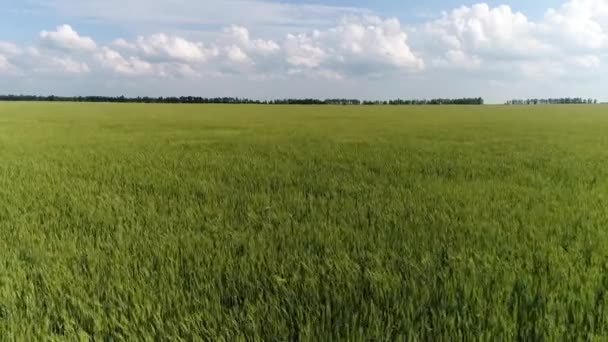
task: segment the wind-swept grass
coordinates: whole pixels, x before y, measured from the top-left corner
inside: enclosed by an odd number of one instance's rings
[[[608,106],[484,107],[371,107],[225,106],[2,103],[0,109],[0,334],[3,340],[272,340],[539,340],[608,339]]]

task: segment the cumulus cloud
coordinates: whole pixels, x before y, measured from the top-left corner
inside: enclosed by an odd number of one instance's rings
[[[402,30],[400,22],[396,19],[391,19],[383,20],[376,17],[368,18],[362,20],[358,19],[347,20],[341,25],[328,31],[325,35],[328,40],[333,42],[339,46],[339,53],[347,60],[368,60],[373,63],[391,65],[400,68],[414,70],[421,70],[424,66],[423,61],[413,53],[407,43],[407,34]]]
[[[108,47],[102,47],[99,52],[95,54],[95,58],[103,68],[110,70],[119,75],[134,77],[141,77],[145,76],[158,77],[188,77],[199,76],[199,72],[192,66],[186,63],[175,61],[152,62],[136,56],[125,56],[119,52]]]
[[[53,66],[54,70],[58,69],[66,73],[76,74],[87,73],[90,71],[89,66],[84,62],[79,62],[70,57],[52,57],[50,60],[51,66]]]
[[[329,56],[327,52],[323,50],[319,41],[320,35],[320,31],[314,31],[312,35],[301,34],[297,35],[290,34],[288,35],[285,43],[286,59],[288,63],[295,67],[316,68],[320,66]]]
[[[362,75],[390,70],[417,71],[424,69],[424,61],[413,52],[408,45],[408,36],[397,19],[388,19],[384,20],[377,17],[353,17],[342,20],[338,26],[324,30],[316,30],[308,34],[288,35],[285,42],[286,59],[288,63],[297,68],[319,68],[342,73]]]
[[[233,45],[227,48],[226,49],[227,57],[228,57],[230,61],[238,63],[253,63],[251,59],[249,57],[242,49],[235,45]]]
[[[228,39],[241,49],[243,49],[249,52],[255,53],[263,55],[270,55],[277,52],[281,49],[278,44],[272,40],[254,39],[251,38],[249,30],[247,28],[240,26],[232,26],[225,30]]]
[[[0,55],[0,73],[13,73],[15,70],[15,68],[4,55]]]
[[[15,44],[11,42],[1,42],[0,40],[0,53],[3,53],[9,55],[20,55],[23,51],[22,49]]]
[[[601,64],[600,51],[607,49],[608,19],[608,3],[603,0],[569,0],[557,9],[549,9],[541,20],[533,21],[521,12],[515,11],[506,5],[491,7],[483,2],[469,7],[464,6],[443,14],[440,19],[424,24],[419,31],[419,41],[424,43],[427,48],[425,55],[431,57],[434,65],[438,67],[467,70],[480,68],[488,71],[503,72],[520,71],[518,76],[549,79],[566,75],[573,70],[582,71],[599,68]]]
[[[107,47],[103,47],[96,55],[97,60],[105,67],[117,73],[130,76],[139,75],[150,75],[154,73],[154,68],[152,64],[140,59],[136,57],[125,58],[118,52]]]
[[[28,73],[37,73],[48,67],[51,61],[54,56],[43,56],[37,48],[31,46],[27,47],[21,47],[11,42],[0,42],[0,72],[6,75],[18,76],[27,74]],[[61,71],[61,68],[56,68]]]
[[[608,3],[604,0],[570,0],[556,10],[552,9],[548,10],[543,23],[542,27],[548,35],[548,39],[563,39],[560,43],[566,45],[568,49],[575,47],[586,49],[596,49],[606,48],[608,43]]]
[[[94,51],[97,47],[93,39],[89,37],[82,37],[69,25],[63,25],[56,28],[56,31],[42,31],[40,34],[40,38],[45,45],[52,48],[56,48],[64,50],[81,51]]]
[[[129,40],[121,38],[114,40],[109,46],[98,49],[91,38],[81,36],[68,25],[59,26],[55,32],[42,31],[41,37],[44,44],[64,49],[95,52],[96,60],[104,67],[124,75],[198,75],[202,73],[220,74],[224,72],[245,74],[256,77],[272,74],[317,76],[321,78],[339,79],[398,73],[420,72],[433,69],[490,70],[497,72],[508,70],[519,70],[521,75],[541,75],[546,65],[559,64],[558,70],[565,70],[566,65],[571,68],[598,69],[603,62],[598,52],[606,47],[606,19],[608,15],[607,4],[602,0],[570,0],[558,8],[548,10],[542,20],[534,21],[507,5],[492,7],[484,3],[460,7],[444,13],[439,19],[405,29],[398,19],[385,19],[373,16],[347,16],[332,26],[302,33],[290,33],[279,39],[264,39],[253,37],[249,29],[243,26],[232,25],[219,32],[206,42],[190,40],[179,36],[160,33]],[[0,51],[6,55],[19,53],[21,49],[13,44],[0,43]],[[66,69],[85,71],[71,63]],[[559,74],[552,71],[548,76]]]
[[[169,35],[164,33],[160,33],[148,36],[139,36],[133,42],[120,38],[113,41],[109,47],[104,47],[96,54],[96,58],[104,67],[122,75],[136,76],[149,75],[167,77],[193,77],[201,75],[199,71],[206,63],[220,55],[220,49],[215,46],[188,40],[182,37]],[[233,49],[231,57],[237,60],[249,58],[237,49]]]
[[[449,50],[442,56],[434,58],[432,62],[432,66],[439,68],[450,68],[454,67],[461,68],[467,70],[479,69],[482,65],[482,61],[479,56],[473,55],[469,55],[461,50]]]
[[[218,52],[217,48],[206,48],[203,43],[192,42],[180,37],[174,36],[169,36],[162,33],[147,37],[139,36],[135,45],[139,51],[149,58],[164,61],[168,61],[177,60],[187,62],[204,62],[212,57],[217,56]]]
[[[201,71],[212,74],[220,74],[224,72],[235,73],[258,73],[262,70],[268,69],[270,64],[277,66],[281,65],[280,46],[274,41],[253,38],[247,28],[240,26],[231,26],[216,34],[216,39],[210,42],[196,42],[177,36],[171,36],[164,33],[138,37],[135,41],[129,41],[121,38],[113,41],[111,45],[115,53],[123,52],[140,60],[150,63],[158,73],[162,71],[168,75],[175,73],[180,76],[195,76],[200,75]],[[259,75],[249,75],[255,77]]]
[[[422,32],[430,42],[437,44],[433,47],[439,51],[451,50],[453,55],[458,54],[467,58],[474,58],[470,55],[484,56],[493,59],[509,59],[518,58],[545,53],[551,48],[534,35],[538,25],[529,21],[525,15],[519,12],[514,12],[507,4],[492,8],[484,2],[470,7],[463,6],[448,13],[444,13],[441,18],[425,25]]]
[[[119,49],[127,50],[132,51],[136,50],[137,48],[136,44],[128,42],[124,39],[122,38],[118,38],[111,43],[111,45]]]

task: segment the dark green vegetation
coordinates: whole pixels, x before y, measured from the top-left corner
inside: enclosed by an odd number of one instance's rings
[[[577,97],[579,98],[565,98],[543,99],[539,99],[537,98],[524,100],[520,99],[509,100],[506,104],[513,105],[536,105],[559,104],[596,104],[598,103],[597,99],[588,98],[588,99]]]
[[[608,339],[608,108],[604,106],[494,107],[371,107],[227,106],[4,103],[0,105],[0,329],[2,340],[86,339],[107,340],[256,340],[417,340],[509,340]]]
[[[0,95],[0,101],[21,102],[43,101],[50,102],[54,102],[123,103],[151,103],[176,104],[180,103],[185,104],[264,104],[287,105],[394,105],[484,105],[484,98],[435,99],[427,100],[404,100],[400,99],[387,101],[363,101],[356,99],[327,99],[323,100],[311,98],[300,99],[253,100],[255,99],[228,97],[208,98],[188,96],[174,97],[145,97],[129,98],[122,96],[118,97],[98,96],[86,96],[68,97],[54,96],[18,95]]]

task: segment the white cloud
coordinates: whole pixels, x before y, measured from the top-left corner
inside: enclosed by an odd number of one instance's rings
[[[586,69],[596,69],[600,67],[601,65],[601,61],[599,57],[594,55],[586,55],[582,56],[578,56],[573,58],[573,64],[576,66]]]
[[[5,56],[1,55],[0,56],[0,73],[5,74],[11,74],[15,72],[16,70],[15,66],[10,63],[10,62]]]
[[[464,6],[444,14],[441,19],[425,24],[421,33],[433,44],[439,44],[434,46],[437,51],[445,50],[457,52],[463,56],[472,54],[493,59],[510,59],[542,54],[550,51],[550,47],[535,37],[534,33],[537,28],[537,24],[530,22],[526,16],[519,12],[515,12],[507,5],[492,8],[484,3],[468,7]],[[470,55],[464,58],[472,58]]]
[[[319,31],[315,31],[312,35],[301,34],[297,35],[288,34],[284,48],[286,52],[287,63],[297,67],[314,68],[318,67],[328,58],[328,54],[320,47],[320,43],[318,40],[320,36]]]
[[[193,77],[200,76],[200,71],[206,64],[220,55],[220,49],[212,45],[208,46],[201,42],[191,41],[179,36],[173,36],[163,33],[159,33],[148,36],[139,36],[133,42],[121,38],[114,40],[111,44],[112,48],[104,47],[97,55],[97,60],[102,62],[103,66],[123,75],[137,76],[150,75],[166,77]],[[241,61],[248,58],[245,54],[237,49],[232,50],[231,58]]]
[[[243,49],[247,51],[263,55],[268,55],[276,53],[281,49],[278,44],[272,40],[253,39],[250,37],[250,33],[248,29],[244,27],[240,26],[234,26],[234,25],[225,30],[228,40],[234,42],[238,47]]]
[[[95,51],[96,61],[104,67],[124,75],[190,76],[205,74],[237,73],[252,78],[262,78],[301,75],[337,80],[353,77],[378,76],[395,73],[419,72],[428,69],[454,69],[499,72],[518,69],[523,76],[542,74],[544,62],[558,63],[562,71],[565,65],[576,68],[600,68],[602,59],[592,52],[582,50],[568,55],[556,42],[564,38],[565,25],[555,25],[559,21],[574,20],[595,22],[604,9],[603,2],[594,0],[572,0],[556,10],[549,10],[542,21],[536,23],[506,5],[494,7],[482,3],[468,7],[463,6],[443,15],[440,19],[410,28],[404,28],[398,19],[384,19],[373,16],[347,16],[331,26],[302,33],[288,33],[281,39],[266,39],[254,38],[247,27],[233,25],[208,37],[206,42],[191,40],[180,36],[161,33],[138,37],[131,41],[121,38],[114,40],[109,46],[97,50],[92,38],[81,37],[68,25],[60,26],[56,32],[41,32],[42,40],[64,49],[68,48]],[[602,28],[589,24],[589,49],[603,45]],[[7,50],[18,51],[19,47],[0,43],[0,51]],[[68,70],[88,70],[78,66],[73,58],[71,65],[65,65]],[[546,73],[554,76],[562,73]],[[551,39],[558,34],[560,39]]]
[[[342,20],[339,25],[322,31],[316,30],[309,34],[288,35],[285,42],[286,58],[290,65],[301,68],[319,68],[331,70],[341,73],[345,73],[362,75],[390,70],[417,71],[424,69],[424,61],[410,49],[407,42],[408,38],[397,19],[388,19],[384,20],[377,17],[353,17]]]
[[[165,61],[204,62],[209,59],[218,55],[218,50],[215,48],[207,48],[201,43],[192,42],[180,37],[174,36],[169,36],[163,33],[145,37],[139,36],[136,42],[137,49],[143,53],[146,57],[158,60]]]
[[[20,48],[15,44],[11,42],[0,42],[0,52],[9,55],[19,55],[24,51]]]
[[[200,76],[200,73],[192,66],[186,63],[175,61],[152,62],[141,58],[137,56],[131,56],[125,57],[119,52],[107,47],[102,47],[99,52],[95,54],[95,58],[102,67],[110,70],[120,75],[132,77],[168,77],[179,78]]]
[[[95,42],[89,37],[82,37],[75,31],[74,31],[70,25],[63,25],[56,28],[56,31],[49,32],[47,31],[43,31],[39,34],[42,41],[46,46],[65,50],[82,51],[94,51],[97,47]]]
[[[125,58],[118,52],[107,47],[103,47],[100,52],[96,54],[96,58],[103,66],[112,70],[117,73],[131,76],[136,75],[150,75],[154,74],[154,68],[152,64],[140,59],[136,57]]]
[[[488,77],[497,77],[496,73],[511,74],[518,72],[517,76],[548,80],[566,76],[574,72],[584,72],[591,69],[597,69],[602,65],[599,52],[607,48],[608,3],[603,0],[569,0],[557,9],[549,9],[540,21],[532,21],[522,13],[513,11],[507,4],[493,8],[483,3],[469,7],[465,6],[443,14],[441,18],[426,24],[419,30],[418,45],[424,44],[427,48],[424,55],[433,58],[433,64],[437,67],[466,70],[483,69]]]
[[[233,45],[227,48],[227,55],[230,60],[237,63],[252,63],[252,62],[248,55],[243,52],[238,46],[234,45]]]
[[[98,54],[98,60],[104,61],[104,65],[122,74],[141,74],[135,69],[156,74],[173,72],[177,68],[168,68],[168,64],[182,64],[199,73],[214,74],[242,74],[249,78],[256,79],[301,74],[308,69],[307,76],[317,76],[321,78],[342,79],[344,74],[365,76],[371,74],[380,75],[388,71],[418,71],[424,68],[424,61],[415,55],[406,42],[408,38],[398,19],[383,20],[376,17],[353,17],[341,20],[337,25],[325,30],[315,30],[309,33],[289,34],[281,41],[277,40],[254,38],[246,27],[232,25],[216,35],[216,39],[204,43],[162,33],[139,37],[134,41],[119,39],[113,41],[111,45]],[[140,64],[145,67],[135,68],[133,64]],[[122,55],[130,55],[134,57],[126,58]]]
[[[543,28],[551,39],[563,39],[559,43],[567,46],[567,49],[574,47],[585,49],[597,49],[606,48],[608,43],[608,3],[604,0],[570,0],[563,5],[557,10],[552,9],[548,10],[543,24]]]
[[[39,49],[35,47],[31,47],[32,46],[22,49],[22,55],[28,56],[31,57],[40,57],[41,55],[41,53]]]
[[[557,61],[545,61],[541,62],[533,61],[523,61],[514,67],[513,72],[519,71],[519,76],[531,81],[539,81],[556,78],[562,77],[567,74],[567,70],[563,64]]]
[[[14,43],[10,42],[0,42],[0,72],[10,75],[21,75],[29,71],[32,72],[38,70],[39,66],[47,62],[49,60],[42,59],[39,51],[34,47],[21,47]]]
[[[70,57],[52,57],[50,61],[55,70],[59,69],[60,70],[66,73],[76,74],[87,73],[90,71],[89,66],[84,62],[79,62]]]
[[[115,40],[110,44],[113,46],[120,49],[133,51],[134,50],[138,49],[137,48],[136,44],[130,43],[126,41],[126,40],[122,38],[119,38]]]
[[[451,68],[455,67],[464,69],[469,70],[479,69],[482,64],[482,60],[478,56],[472,55],[468,55],[461,50],[449,50],[443,56],[433,59],[432,64],[434,67],[443,68]]]

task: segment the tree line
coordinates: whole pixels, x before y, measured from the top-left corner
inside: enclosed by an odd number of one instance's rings
[[[400,99],[384,101],[363,101],[362,104],[365,105],[484,105],[484,100],[480,97],[476,98],[468,98],[446,99],[429,99],[431,100],[423,99],[414,99],[406,100]]]
[[[481,105],[485,103],[481,97],[477,98],[443,99],[418,100],[418,99],[405,100],[399,99],[393,100],[375,101],[352,99],[327,99],[323,100],[310,98],[306,99],[289,99],[257,100],[245,98],[233,97],[220,97],[210,98],[190,96],[174,97],[130,97],[120,96],[116,97],[106,96],[76,96],[70,97],[49,95],[51,96],[21,95],[0,95],[0,101],[31,101],[54,102],[96,102],[119,103],[158,103],[177,104],[181,103],[186,104],[259,104],[282,105]]]
[[[598,103],[597,99],[591,99],[593,98],[586,99],[578,97],[579,98],[558,98],[550,99],[552,98],[546,99],[526,99],[524,100],[520,99],[516,99],[507,101],[506,105],[536,105],[559,104],[596,104]]]

